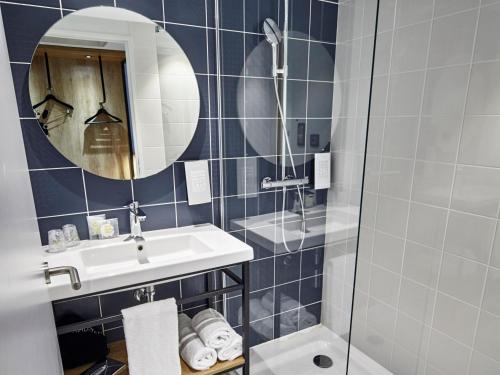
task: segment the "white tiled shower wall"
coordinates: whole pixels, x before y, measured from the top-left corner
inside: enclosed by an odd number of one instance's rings
[[[352,338],[352,343],[395,374],[416,374],[491,375],[500,373],[500,232],[499,223],[500,187],[500,2],[482,0],[381,0],[368,146]]]

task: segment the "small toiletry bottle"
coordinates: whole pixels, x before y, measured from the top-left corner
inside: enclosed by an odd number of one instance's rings
[[[106,214],[102,214],[100,215],[87,216],[87,220],[89,233],[89,239],[92,240],[99,239],[100,237],[100,230],[101,224],[105,221],[106,217]]]
[[[110,219],[102,221],[100,225],[99,238],[100,239],[108,239],[117,237],[119,234],[118,219],[114,218],[115,219]]]

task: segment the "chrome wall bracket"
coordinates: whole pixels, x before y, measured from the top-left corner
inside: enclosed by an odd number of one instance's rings
[[[153,302],[155,293],[156,293],[154,284],[146,287],[137,289],[134,292],[134,298],[139,302]]]
[[[291,178],[286,178],[283,180],[279,180],[273,181],[270,177],[266,177],[262,180],[261,184],[261,188],[264,189],[278,188],[282,187],[295,186],[308,185],[309,183],[309,177],[307,176],[304,178],[299,179]]]

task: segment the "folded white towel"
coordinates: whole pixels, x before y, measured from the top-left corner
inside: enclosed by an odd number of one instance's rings
[[[250,300],[249,305],[249,309],[250,321],[252,322],[272,316],[272,312],[264,308],[262,305],[260,298],[254,298]],[[240,326],[242,323],[242,306],[238,310],[238,322]]]
[[[292,298],[285,294],[281,294],[280,296],[276,295],[276,297],[280,297],[280,311],[285,312],[283,311],[288,311],[296,309],[301,307],[298,301]],[[273,311],[274,303],[274,298],[271,292],[267,292],[261,299],[262,306],[270,311]]]
[[[291,329],[300,325],[300,327],[310,327],[318,324],[316,316],[307,311],[303,307],[298,301],[284,294],[281,294],[280,299],[280,311],[291,311],[300,308],[300,314],[294,314],[290,313],[280,315],[281,323],[283,329]],[[272,292],[268,292],[261,298],[261,303],[263,308],[271,310],[274,305],[274,301]]]
[[[184,361],[194,370],[205,370],[214,365],[217,361],[217,353],[214,349],[206,347],[192,328],[191,323],[191,319],[185,314],[183,313],[178,316],[179,330],[179,348],[180,354]]]
[[[218,359],[222,361],[230,361],[235,359],[243,354],[243,341],[241,336],[239,335],[231,328],[232,334],[231,332],[231,337],[226,346],[217,350]]]
[[[309,312],[304,309],[301,309],[299,313],[299,326],[302,328],[311,327],[318,324],[318,320],[317,320],[316,316]]]
[[[254,323],[252,323],[252,329],[256,332],[263,337],[268,339],[272,339],[273,337],[274,320],[272,311],[265,308],[262,304],[260,298],[254,298],[250,300],[249,308],[250,314],[250,321]],[[238,318],[239,324],[242,324],[242,308],[240,307],[238,311]],[[271,297],[272,299],[272,292]]]
[[[225,319],[220,313],[213,309],[209,308],[198,313],[192,318],[192,327],[205,345],[216,350],[224,347],[229,344],[231,337],[233,331]]]
[[[177,308],[174,298],[160,301],[144,304],[122,310],[124,330],[125,334],[128,358],[128,363],[130,375],[181,375],[180,361],[178,353],[178,335]]]
[[[279,326],[279,336],[284,336],[297,332],[297,328],[298,329],[296,325],[290,325],[282,322]],[[280,318],[284,317],[282,316],[284,315],[280,315]]]
[[[252,323],[252,329],[264,338],[268,339],[272,339],[273,337],[274,325],[274,317],[270,317],[272,318],[263,319]]]
[[[272,291],[268,291],[262,296],[261,300],[261,304],[263,308],[269,311],[273,312],[274,310],[274,294]]]

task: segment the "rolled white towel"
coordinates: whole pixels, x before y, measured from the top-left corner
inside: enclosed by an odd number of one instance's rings
[[[280,311],[289,311],[294,310],[300,307],[299,302],[293,299],[284,293],[279,296],[280,300]],[[272,312],[274,308],[274,300],[272,292],[267,292],[261,299],[262,306]],[[285,323],[292,326],[298,323],[296,314],[285,314],[281,316],[282,321],[286,321]]]
[[[316,316],[305,310],[301,304],[296,300],[292,298],[285,294],[281,294],[280,299],[280,311],[290,311],[295,309],[300,308],[300,314],[283,314],[280,316],[281,322],[281,328],[286,330],[299,325],[302,327],[309,327],[318,324]],[[262,297],[261,301],[262,307],[269,309],[273,307],[273,302],[274,302],[272,293],[268,292]]]
[[[280,336],[285,336],[292,333],[297,332],[297,326],[295,325],[290,325],[282,322],[279,326],[280,331]]]
[[[261,299],[261,304],[263,308],[269,311],[273,312],[274,310],[274,293],[270,291],[267,291]]]
[[[274,321],[273,323],[274,319],[272,316],[271,318],[265,319],[260,320],[252,323],[252,327],[255,332],[256,332],[264,338],[269,339],[273,339]]]
[[[216,350],[227,346],[230,341],[233,330],[222,315],[214,309],[209,308],[198,313],[192,318],[192,327],[205,345]]]
[[[178,315],[179,331],[179,350],[182,358],[193,370],[205,370],[214,365],[217,361],[217,353],[214,349],[206,347],[192,328],[191,323],[191,319],[185,314],[183,313]]]
[[[253,298],[255,299],[250,299],[249,308],[250,321],[252,322],[266,318],[272,316],[272,312],[268,310],[263,307],[260,299],[258,298]],[[238,310],[238,322],[241,326],[242,322],[242,308],[241,306]]]
[[[318,322],[316,316],[309,312],[304,309],[301,309],[299,315],[299,326],[304,328],[307,327],[311,327],[318,324]]]
[[[229,341],[227,345],[217,350],[217,356],[220,361],[230,361],[235,359],[243,354],[243,341],[241,336],[239,335],[231,328],[232,333]]]
[[[297,308],[301,307],[301,306],[298,301],[284,294],[281,295],[280,304],[280,310],[284,312],[285,311],[290,311]]]
[[[255,298],[250,300],[249,306],[250,316],[250,321],[252,321],[259,320],[272,315],[272,311],[265,308],[263,306],[259,298]],[[240,307],[239,312],[242,312]],[[240,319],[241,317],[241,313],[239,315]],[[241,325],[241,318],[239,322]]]

